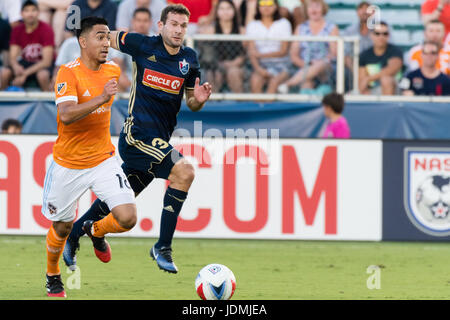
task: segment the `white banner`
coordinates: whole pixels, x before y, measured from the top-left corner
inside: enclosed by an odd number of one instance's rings
[[[267,139],[173,138],[172,142],[196,168],[196,177],[180,215],[175,237],[214,238],[283,239],[356,240],[381,240],[382,216],[382,142],[370,140],[309,140],[289,139],[273,140]],[[46,170],[51,159],[52,147],[56,137],[24,135],[18,136],[0,135],[0,234],[45,234],[50,222],[41,214],[42,190]],[[157,179],[137,198],[138,222],[134,229],[122,236],[158,237],[166,180]],[[78,215],[84,213],[95,197],[87,191],[79,200]],[[117,146],[117,137],[112,140]]]

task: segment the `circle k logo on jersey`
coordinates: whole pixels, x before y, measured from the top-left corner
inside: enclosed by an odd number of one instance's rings
[[[161,90],[168,93],[175,94],[179,94],[185,79],[154,71],[155,70],[145,69],[143,78],[142,83],[146,86],[150,87],[157,90]]]

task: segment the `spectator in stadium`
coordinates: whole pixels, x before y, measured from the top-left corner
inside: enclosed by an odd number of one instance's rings
[[[187,34],[191,35],[199,32],[199,28],[203,28],[207,26],[213,22],[214,18],[214,13],[216,4],[218,0],[168,0],[168,2],[176,4],[183,4],[189,10],[191,14],[187,31]]]
[[[54,34],[51,26],[39,20],[39,9],[35,2],[28,0],[23,3],[21,12],[23,21],[17,26],[13,28],[10,41],[10,53],[9,58],[11,67],[2,69],[1,80],[1,90],[5,89],[9,84],[11,80],[14,87],[23,87],[28,85],[36,80],[42,92],[51,90],[50,83],[54,58]]]
[[[291,28],[294,30],[296,26],[304,22],[306,18],[306,14],[304,8],[304,0],[279,0],[279,9],[280,15],[290,21],[293,27]],[[258,0],[233,0],[234,3],[240,14],[242,26],[246,27],[249,23],[253,21],[256,14],[257,4]]]
[[[403,90],[403,95],[421,95],[442,96],[446,96],[450,95],[450,77],[442,73],[442,71],[436,66],[439,56],[440,45],[431,41],[426,41],[422,47],[422,63],[420,68],[411,72],[401,81],[400,85]]]
[[[370,11],[371,4],[366,1],[362,1],[357,5],[356,9],[356,13],[358,17],[358,21],[348,26],[342,33],[345,36],[357,36],[359,39],[359,54],[368,49],[373,45],[370,35],[370,31],[368,25],[368,20],[371,14],[371,9]],[[348,91],[353,87],[354,69],[354,45],[351,43],[345,43],[345,90]]]
[[[450,33],[450,0],[425,0],[421,8],[422,18],[425,26],[429,22],[433,20],[439,20],[445,25],[446,35]]]
[[[371,37],[374,45],[360,54],[359,69],[359,89],[361,94],[373,94],[394,95],[398,90],[397,81],[401,79],[403,63],[403,54],[400,48],[394,45],[389,43],[389,27],[387,23],[382,21],[375,26],[371,33]]]
[[[360,41],[359,44],[359,53],[360,53],[370,48],[373,44],[370,34],[367,22],[370,16],[369,7],[370,7],[370,3],[366,1],[361,1],[363,2],[359,3],[356,9],[356,13],[359,21],[352,24],[347,27],[342,33],[345,36],[358,36]],[[346,51],[350,51],[350,46],[346,47]]]
[[[446,50],[444,46],[445,28],[443,23],[438,20],[432,20],[426,24],[424,33],[424,37],[425,41],[429,41],[437,43],[440,47],[439,52],[439,57],[437,61],[437,68],[441,70],[445,75],[450,75],[450,48]],[[405,58],[405,63],[408,72],[415,70],[421,67],[423,62],[422,54],[423,50],[423,44],[418,44],[409,50]]]
[[[325,117],[328,119],[327,125],[322,135],[322,138],[350,138],[350,129],[346,119],[342,114],[344,110],[345,101],[344,100],[344,95],[333,92],[324,96],[322,100],[322,105]]]
[[[117,19],[116,24],[117,30],[122,31],[128,32],[132,27],[135,11],[138,8],[146,8],[150,11],[152,19],[151,34],[158,34],[158,22],[160,18],[162,10],[166,7],[168,1],[164,0],[123,0],[119,5],[117,15]]]
[[[241,24],[244,28],[245,27],[252,21],[253,21],[256,14],[257,0],[233,0],[235,6],[238,10],[240,14],[241,20]]]
[[[8,57],[9,44],[11,28],[10,25],[7,20],[4,20],[0,18],[0,33],[2,36],[0,39],[0,67],[3,65],[8,65],[8,60],[7,55]]]
[[[10,24],[11,28],[13,28],[19,24],[21,19],[22,19],[21,13],[21,9],[22,1],[14,0],[1,0],[0,3],[0,13],[1,19],[6,20]]]
[[[77,18],[76,11],[68,14],[66,21],[65,34],[65,39],[72,37],[75,29],[78,28],[77,23],[84,18],[90,16],[96,16],[105,18],[107,20],[109,29],[112,30],[116,30],[116,26],[117,6],[116,2],[109,0],[75,0],[71,5],[79,7],[81,16]]]
[[[20,134],[22,131],[22,125],[18,120],[14,119],[6,119],[2,124],[1,128],[2,132],[2,134]]]
[[[291,62],[300,69],[287,81],[281,85],[278,89],[280,93],[285,93],[289,92],[289,88],[300,85],[302,94],[322,94],[330,92],[329,80],[333,71],[333,65],[335,64],[337,47],[335,42],[305,42],[293,42],[290,52]],[[339,35],[338,27],[333,23],[326,21],[325,17],[328,11],[328,5],[322,0],[305,0],[306,12],[308,20],[304,23],[297,27],[295,34],[302,36],[335,36]]]
[[[19,24],[21,19],[21,13],[20,15],[21,7],[21,2],[16,0],[0,0],[0,34],[3,37],[0,37],[0,70],[3,65],[4,67],[9,65],[8,56],[9,45],[11,29]]]
[[[207,64],[209,68],[206,72],[207,81],[213,84],[214,91],[219,92],[225,83],[233,93],[241,93],[243,89],[243,64],[245,60],[245,53],[243,45],[240,41],[216,41],[204,43],[213,50],[204,50],[209,58]],[[227,35],[238,34],[243,34],[245,30],[241,26],[239,13],[232,0],[219,0],[216,7],[214,24],[208,27],[203,30],[205,34],[223,34]]]
[[[121,74],[118,80],[119,91],[126,92],[124,91],[129,91],[133,77],[132,72],[132,57],[129,55],[121,52],[117,50],[110,50],[110,57],[113,61],[119,65],[121,70]],[[132,19],[130,32],[139,33],[145,35],[153,35],[152,30],[151,32],[153,22],[152,15],[151,11],[146,7],[142,7],[135,9]]]
[[[278,86],[288,78],[290,62],[288,54],[289,50],[289,42],[273,41],[249,41],[248,46],[248,53],[253,70],[250,81],[251,89],[251,93],[262,93],[267,83],[266,93],[276,93]],[[278,0],[258,0],[255,20],[249,23],[246,32],[248,36],[275,38],[289,36],[292,34],[292,28],[290,23],[287,19],[280,17]]]
[[[299,25],[303,23],[306,19],[306,15],[304,10],[303,1],[301,0],[279,0],[280,8],[280,15],[285,18],[292,22],[293,30]]]
[[[40,11],[40,20],[52,26],[55,34],[55,45],[58,49],[62,43],[64,39],[64,34],[66,18],[67,13],[66,12],[68,8],[74,0],[38,0],[38,3]]]

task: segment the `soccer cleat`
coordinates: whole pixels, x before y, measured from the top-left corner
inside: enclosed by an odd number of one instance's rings
[[[63,253],[63,259],[68,268],[72,271],[76,271],[76,251],[79,250],[80,246],[79,241],[77,241],[73,240],[69,237],[66,242]]]
[[[66,294],[64,290],[64,286],[62,282],[61,277],[60,275],[50,276],[46,275],[46,282],[47,296],[50,297],[60,297],[65,298]]]
[[[111,249],[108,243],[105,239],[104,237],[97,237],[93,236],[91,232],[92,226],[95,222],[92,220],[88,220],[83,223],[83,227],[82,228],[85,233],[90,237],[93,243],[95,255],[96,255],[98,259],[105,263],[109,262],[111,259]]]
[[[171,247],[162,247],[158,249],[154,246],[153,246],[150,251],[150,255],[156,262],[159,268],[170,273],[176,273],[178,272],[178,268],[176,266],[173,262],[172,257],[172,251]]]

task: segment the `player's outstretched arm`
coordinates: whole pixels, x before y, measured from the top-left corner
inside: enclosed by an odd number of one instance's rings
[[[81,104],[71,101],[62,102],[58,104],[59,116],[60,119],[63,124],[68,125],[81,119],[88,115],[99,107],[103,104],[108,102],[118,91],[118,85],[116,80],[111,80],[106,83],[103,91],[101,95],[97,96],[86,102]]]
[[[110,36],[110,46],[114,49],[119,50],[117,38],[119,33],[119,31],[111,31]]]
[[[191,110],[195,112],[201,110],[206,102],[209,98],[211,94],[212,90],[212,86],[207,82],[201,85],[200,84],[200,79],[196,78],[194,89],[186,89],[186,101],[187,105]]]

